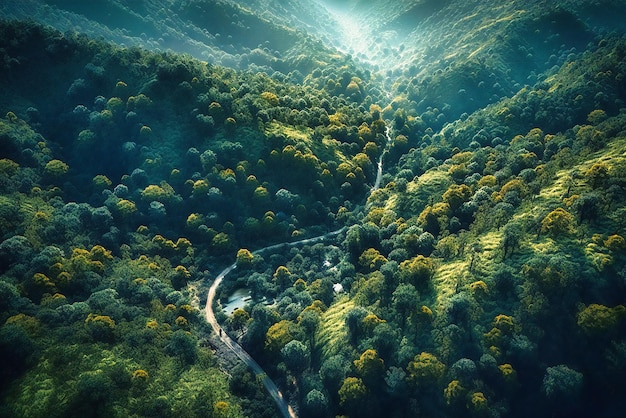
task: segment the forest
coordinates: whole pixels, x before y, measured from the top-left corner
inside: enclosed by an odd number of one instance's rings
[[[219,287],[214,309],[222,328],[262,366],[300,417],[402,417],[615,417],[626,408],[626,204],[626,25],[612,17],[626,6],[623,1],[508,2],[492,9],[479,2],[402,0],[391,7],[385,2],[318,2],[326,8],[302,8],[299,0],[275,1],[104,1],[96,11],[60,0],[48,2],[50,21],[27,20],[0,10],[0,168],[0,416],[273,417],[280,413],[253,371],[229,353],[205,318],[206,291],[222,269],[236,265]],[[342,39],[327,21],[347,12],[372,25],[372,39]],[[237,291],[250,296],[232,312],[222,309]],[[11,13],[38,11],[40,0],[29,0]],[[123,15],[124,31],[106,19]],[[66,23],[100,30],[66,30]],[[383,46],[385,35],[398,44]]]

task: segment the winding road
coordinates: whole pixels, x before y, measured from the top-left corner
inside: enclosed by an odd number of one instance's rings
[[[213,307],[217,289],[227,275],[236,268],[236,264],[233,263],[220,272],[210,287],[208,293],[205,311],[206,319],[223,344],[248,366],[252,369],[256,376],[260,378],[266,390],[272,397],[283,417],[288,418],[297,418],[296,414],[274,382],[270,379],[258,363],[235,341],[224,332],[217,321]],[[319,236],[292,242],[276,244],[256,250],[252,254],[260,254],[294,246],[319,242],[331,237],[335,236],[347,230],[347,226]],[[377,174],[375,182],[370,192],[377,190],[380,186],[382,177],[383,157],[386,152],[386,148],[379,158],[377,166]],[[387,145],[392,141],[389,132],[389,127],[387,127],[385,133],[387,140]]]
[[[283,417],[288,418],[296,418],[297,416],[295,412],[285,399],[282,393],[271,379],[267,375],[256,361],[236,342],[223,331],[217,321],[213,307],[217,289],[225,277],[236,268],[236,264],[234,263],[221,271],[209,288],[205,312],[207,322],[209,323],[224,345],[229,349],[240,359],[253,370],[256,376],[260,377],[265,388],[274,400]],[[319,236],[292,242],[278,244],[262,248],[253,252],[253,254],[259,254],[293,246],[315,243],[339,234],[348,228],[344,227],[341,229]]]
[[[285,399],[282,393],[271,379],[267,375],[256,361],[237,343],[224,332],[222,330],[217,321],[212,307],[215,297],[217,288],[228,273],[235,269],[236,265],[232,264],[221,272],[217,277],[209,289],[206,308],[206,319],[225,346],[237,355],[246,365],[252,369],[256,376],[260,377],[263,384],[266,390],[274,400],[283,417],[290,418],[296,418],[297,416],[295,412]]]

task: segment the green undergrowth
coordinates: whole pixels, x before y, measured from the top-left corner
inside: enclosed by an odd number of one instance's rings
[[[347,342],[347,335],[345,327],[345,318],[348,311],[355,304],[346,296],[342,296],[337,298],[325,313],[320,318],[320,324],[317,331],[314,344],[315,350],[319,352],[321,362],[335,354],[342,351],[345,347]]]

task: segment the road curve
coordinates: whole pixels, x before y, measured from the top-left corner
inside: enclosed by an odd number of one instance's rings
[[[297,418],[296,414],[274,382],[270,379],[260,366],[241,346],[224,332],[217,321],[213,307],[217,289],[223,280],[230,272],[236,268],[236,264],[234,263],[220,272],[212,284],[209,289],[205,311],[206,319],[213,329],[216,334],[225,346],[237,355],[246,365],[250,367],[261,380],[266,390],[272,397],[283,417],[288,418]],[[336,236],[349,228],[345,226],[337,230],[318,236],[297,241],[277,244],[266,247],[253,251],[253,254],[261,254],[292,246],[303,245],[319,242],[331,237]],[[382,177],[383,157],[386,150],[380,156],[377,166],[377,175],[374,185],[371,190],[372,192],[380,187]],[[387,126],[385,133],[387,140],[387,144],[391,143],[390,131]]]
[[[206,315],[206,319],[222,342],[226,346],[240,358],[246,365],[250,367],[261,380],[265,388],[274,400],[283,417],[288,418],[296,418],[297,416],[295,412],[285,399],[282,393],[271,379],[267,375],[256,361],[236,342],[223,332],[217,321],[212,307],[216,294],[216,290],[223,280],[236,266],[234,263],[220,272],[213,283],[209,288],[206,307],[205,311]]]
[[[233,352],[261,378],[264,386],[267,391],[272,397],[284,418],[296,418],[297,416],[295,412],[285,399],[282,393],[271,379],[267,375],[256,361],[235,341],[224,332],[217,321],[213,307],[217,289],[223,280],[230,272],[236,268],[236,264],[233,263],[220,272],[208,290],[208,296],[205,311],[206,319],[222,342],[227,347]],[[292,242],[278,244],[262,248],[254,251],[253,254],[260,254],[287,247],[315,243],[339,234],[347,229],[347,226],[342,228],[319,236]]]

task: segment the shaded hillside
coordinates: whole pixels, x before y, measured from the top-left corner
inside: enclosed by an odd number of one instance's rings
[[[278,71],[287,74],[293,72],[305,75],[324,63],[337,57],[336,52],[318,42],[314,32],[320,27],[320,22],[327,22],[327,15],[320,9],[318,13],[297,1],[269,4],[206,0],[183,1],[151,0],[126,2],[118,0],[105,0],[94,3],[60,0],[26,0],[6,2],[0,5],[0,15],[10,19],[31,19],[63,31],[77,31],[95,38],[101,37],[117,44],[142,47],[150,50],[186,53],[212,64],[244,69],[251,67],[271,72]],[[310,34],[301,29],[303,25],[313,29]],[[321,27],[331,27],[326,23]]]
[[[241,399],[227,395],[225,377],[216,369],[214,357],[201,341],[203,328],[197,307],[199,297],[187,283],[205,280],[224,262],[229,262],[241,246],[253,248],[335,228],[350,220],[351,212],[364,197],[375,176],[374,163],[386,138],[379,110],[365,111],[360,105],[364,82],[343,65],[325,74],[336,81],[332,86],[351,94],[330,95],[328,91],[299,86],[260,73],[240,72],[208,65],[185,56],[149,52],[135,48],[123,48],[27,23],[2,24],[0,28],[3,79],[2,120],[0,124],[1,157],[0,260],[4,306],[2,313],[3,415],[82,414],[91,407],[94,414],[151,415],[156,408],[187,416],[217,414],[226,407],[231,415],[272,415],[255,381],[238,381],[232,389]],[[87,360],[83,363],[65,362],[64,352]],[[216,376],[203,384],[196,379],[207,374]],[[183,392],[170,390],[177,384]],[[39,390],[36,381],[46,382]]]

